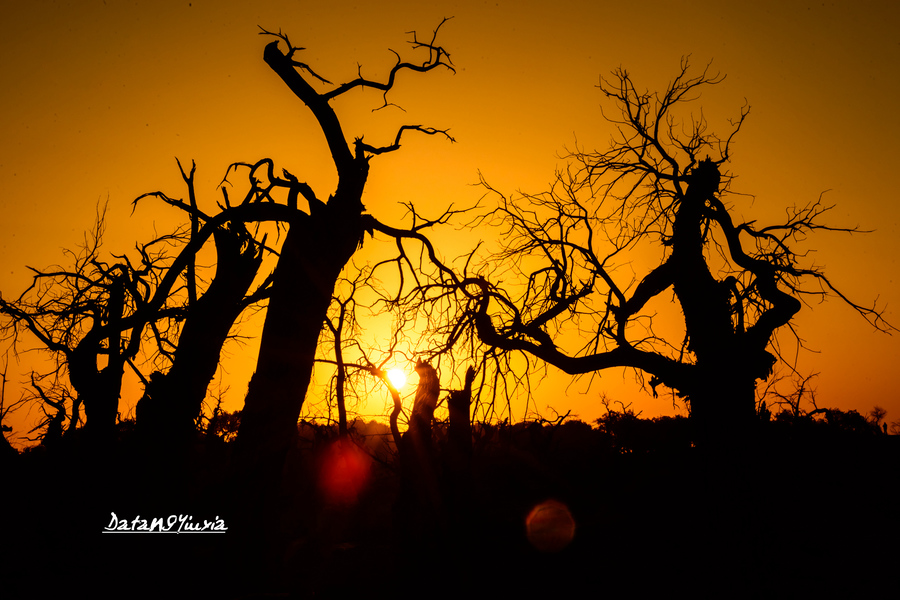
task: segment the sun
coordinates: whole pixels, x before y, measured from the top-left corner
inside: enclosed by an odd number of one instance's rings
[[[394,387],[394,388],[399,390],[406,382],[406,376],[403,370],[399,368],[395,368],[388,370],[387,375],[388,379]]]

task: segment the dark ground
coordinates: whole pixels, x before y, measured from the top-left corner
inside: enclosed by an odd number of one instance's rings
[[[125,434],[114,452],[95,459],[77,446],[55,453],[35,450],[4,467],[2,598],[62,597],[86,592],[97,598],[169,597],[252,598],[346,598],[372,594],[394,598],[519,593],[523,597],[638,597],[683,595],[736,598],[819,597],[868,597],[897,590],[900,470],[900,437],[799,423],[767,423],[754,447],[714,454],[690,447],[678,421],[632,421],[643,433],[568,422],[560,426],[520,425],[477,430],[471,480],[451,478],[437,453],[433,474],[402,485],[381,432],[360,438],[375,455],[365,487],[341,502],[327,499],[320,482],[330,430],[321,429],[300,439],[285,468],[285,492],[274,501],[266,518],[277,519],[278,540],[264,549],[257,537],[236,531],[241,496],[229,487],[226,468],[230,446],[219,441],[197,443],[188,455],[171,462],[137,449]],[[199,520],[220,517],[231,528],[227,534],[179,535],[100,534],[114,513],[128,519],[188,514]],[[568,506],[576,525],[573,541],[559,552],[539,552],[528,540],[524,521],[534,505],[552,498]],[[428,480],[436,483],[431,493],[420,493]]]

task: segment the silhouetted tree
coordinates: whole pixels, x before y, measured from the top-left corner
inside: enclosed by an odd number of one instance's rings
[[[349,144],[331,101],[355,89],[372,88],[387,93],[393,89],[398,74],[405,71],[426,72],[439,68],[453,69],[446,51],[435,42],[440,25],[430,41],[421,41],[413,34],[412,47],[427,54],[420,63],[403,62],[399,57],[385,82],[372,81],[361,76],[324,92],[318,92],[312,83],[331,84],[296,57],[299,49],[282,33],[262,32],[279,38],[266,46],[263,57],[266,63],[296,97],[304,103],[317,121],[326,141],[338,175],[337,187],[327,201],[320,200],[311,187],[286,171],[283,177],[276,177],[269,161],[266,176],[255,178],[259,199],[270,198],[269,191],[276,187],[288,190],[288,207],[297,207],[300,195],[308,206],[308,212],[295,211],[287,221],[288,229],[274,273],[256,370],[248,389],[236,451],[238,470],[249,476],[273,481],[277,479],[286,452],[296,432],[296,425],[309,384],[319,338],[339,275],[350,258],[363,243],[365,232],[380,231],[397,237],[422,235],[415,231],[399,232],[383,225],[365,211],[362,196],[368,176],[369,164],[373,157],[399,149],[402,136],[407,130],[450,138],[446,131],[415,125],[400,126],[392,143],[385,146],[372,146],[359,137]],[[262,163],[236,166],[250,168],[252,174]],[[286,53],[279,48],[280,42],[286,46]]]
[[[175,318],[181,324],[177,328],[177,340],[165,338],[155,329],[159,352],[169,359],[170,365],[166,372],[154,371],[145,383],[145,393],[136,407],[137,425],[148,438],[170,442],[175,440],[186,441],[196,429],[196,421],[200,416],[209,385],[219,365],[221,350],[237,318],[246,307],[265,297],[268,291],[266,280],[251,294],[249,290],[260,268],[265,239],[257,243],[242,220],[233,220],[213,229],[212,233],[216,254],[216,273],[199,297],[195,261],[196,251],[192,248],[186,255],[186,304]],[[195,164],[187,175],[178,163],[189,192],[189,204],[171,199],[159,192],[152,194],[189,212],[191,220],[191,241],[200,237],[199,220],[210,222],[211,217],[198,209],[194,184]]]
[[[510,198],[484,184],[498,200],[498,206],[474,224],[498,226],[504,233],[502,250],[492,257],[490,275],[463,276],[456,292],[461,309],[452,331],[471,325],[483,343],[504,353],[525,353],[577,376],[616,367],[629,367],[648,375],[653,394],[662,384],[686,399],[699,437],[729,443],[756,420],[755,383],[770,376],[778,354],[775,336],[800,310],[803,297],[837,295],[879,330],[893,329],[876,309],[855,304],[839,291],[817,266],[805,266],[795,244],[815,230],[853,232],[855,228],[830,227],[818,221],[830,208],[818,200],[801,208],[790,208],[785,223],[763,226],[751,221],[736,225],[726,203],[732,177],[721,169],[731,158],[732,142],[750,112],[745,105],[726,138],[710,133],[704,116],[679,117],[677,108],[724,79],[707,71],[692,77],[686,58],[677,76],[662,93],[639,92],[626,70],[614,70],[612,80],[601,79],[600,89],[618,111],[607,119],[615,128],[609,150],[595,152],[576,150],[547,192]],[[674,341],[655,333],[653,314],[669,292],[683,315],[683,335]],[[627,265],[655,250],[661,258],[641,276],[635,277]]]
[[[72,264],[36,270],[32,285],[14,301],[0,300],[0,312],[7,317],[3,328],[16,349],[21,332],[28,331],[54,356],[54,368],[31,377],[35,398],[56,411],[46,419],[48,443],[74,431],[84,412],[85,426],[93,438],[109,441],[114,437],[125,365],[130,365],[145,384],[145,394],[138,406],[138,425],[151,439],[171,441],[173,434],[183,439],[195,428],[208,387],[218,365],[221,348],[241,310],[267,296],[269,281],[264,281],[252,294],[247,292],[258,271],[265,240],[257,242],[246,229],[245,223],[286,220],[288,209],[282,206],[248,204],[232,207],[227,203],[212,217],[198,208],[194,188],[195,164],[187,174],[178,163],[190,194],[188,203],[157,192],[139,197],[155,196],[189,214],[191,229],[183,228],[136,246],[137,262],[122,254],[113,265],[102,259],[100,251],[105,224],[104,213],[99,214],[96,226],[78,252],[65,251]],[[211,237],[215,244],[217,269],[209,284],[200,283],[195,258]],[[156,358],[158,369],[147,378],[134,362],[140,352],[144,358]]]
[[[23,332],[28,331],[53,356],[54,366],[50,371],[32,376],[31,380],[38,399],[58,411],[46,422],[52,427],[48,433],[54,439],[76,428],[83,407],[87,430],[95,441],[108,442],[114,439],[122,380],[126,364],[130,364],[141,348],[143,328],[149,319],[144,308],[158,280],[170,261],[164,248],[182,239],[179,231],[138,246],[140,265],[135,267],[126,256],[117,256],[114,265],[102,260],[99,252],[105,225],[103,213],[99,213],[96,226],[78,252],[65,251],[73,264],[43,270],[31,269],[34,273],[32,285],[14,301],[0,300],[0,310],[8,319],[3,326],[15,349]],[[65,405],[68,401],[71,405],[67,426]]]
[[[868,420],[878,428],[881,428],[883,429],[884,433],[886,433],[886,428],[887,427],[883,428],[882,427],[882,423],[887,413],[886,409],[882,407],[876,405],[869,413],[867,421]]]

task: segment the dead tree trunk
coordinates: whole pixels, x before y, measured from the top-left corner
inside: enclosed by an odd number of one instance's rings
[[[84,404],[86,423],[85,428],[94,444],[99,447],[106,447],[115,440],[118,415],[118,407],[125,364],[133,349],[122,348],[121,325],[125,300],[125,274],[113,274],[113,269],[108,273],[112,276],[105,305],[97,307],[92,328],[77,345],[74,349],[66,353],[70,382],[77,393],[79,402]],[[106,365],[100,368],[100,358],[105,355]]]
[[[336,115],[325,98],[319,95],[300,75],[292,60],[293,49],[286,55],[279,50],[277,41],[266,46],[264,57],[267,64],[310,109],[319,121],[338,171],[339,182],[336,191],[326,204],[319,201],[307,186],[297,183],[309,204],[309,214],[298,213],[290,224],[273,277],[273,281],[255,374],[250,383],[242,415],[236,451],[237,470],[253,479],[261,478],[268,482],[263,488],[276,484],[288,449],[296,434],[296,425],[310,380],[318,342],[336,282],[343,267],[362,242],[364,209],[361,199],[368,173],[368,161],[358,144],[356,154],[351,153]]]
[[[449,425],[447,445],[445,451],[445,460],[450,481],[450,488],[456,490],[463,487],[471,468],[472,450],[472,430],[470,418],[470,408],[472,389],[475,373],[473,368],[469,367],[466,374],[463,390],[455,390],[450,393],[448,401],[449,419]]]
[[[372,232],[374,220],[365,213],[362,197],[368,176],[370,158],[399,149],[402,132],[413,129],[430,135],[440,134],[452,139],[443,131],[417,126],[402,125],[391,145],[375,148],[359,137],[350,145],[330,101],[357,88],[373,88],[387,93],[393,88],[397,72],[408,69],[423,73],[438,67],[451,68],[441,47],[414,39],[413,46],[429,53],[422,65],[398,61],[392,69],[387,82],[372,81],[361,77],[321,94],[308,82],[306,76],[329,83],[294,57],[302,48],[292,46],[285,34],[273,34],[288,46],[287,54],[282,52],[277,41],[266,46],[263,59],[314,116],[323,134],[338,175],[337,187],[327,202],[320,201],[310,187],[287,173],[279,185],[290,188],[288,203],[295,206],[300,195],[308,202],[309,214],[297,211],[291,222],[275,271],[256,371],[248,389],[236,450],[236,466],[239,471],[276,482],[287,450],[296,434],[296,424],[308,388],[319,338],[340,272],[362,243],[365,230]]]
[[[261,264],[261,252],[242,224],[232,224],[230,228],[220,228],[213,233],[217,254],[217,266],[216,275],[203,295],[190,304],[170,370],[164,374],[154,373],[136,409],[138,426],[146,440],[170,443],[174,441],[185,442],[195,430],[195,423],[202,410],[202,403],[219,363],[221,350],[235,321],[244,307],[244,300]]]
[[[470,409],[475,370],[470,366],[466,373],[463,389],[450,391],[448,400],[449,422],[447,442],[443,452],[443,496],[446,500],[453,531],[457,540],[464,540],[468,533],[468,526],[471,522],[469,516],[472,503],[472,464],[473,448]]]
[[[433,435],[433,418],[440,391],[439,379],[435,370],[430,364],[419,361],[415,369],[420,376],[408,429],[403,435],[398,449],[401,481],[401,488],[395,511],[402,526],[404,540],[413,545],[435,539],[433,534],[443,528],[443,510]]]
[[[687,348],[697,357],[690,384],[683,390],[690,400],[691,416],[698,441],[719,448],[727,445],[742,444],[756,421],[755,393],[756,379],[766,379],[776,359],[765,348],[771,331],[760,344],[757,337],[744,331],[742,319],[735,314],[741,309],[727,281],[719,281],[711,273],[703,250],[707,246],[708,222],[713,212],[711,208],[719,189],[720,173],[715,164],[708,160],[699,163],[689,176],[689,184],[676,214],[672,240],[672,253],[669,260],[674,291],[681,305],[689,338]]]
[[[296,434],[296,425],[310,381],[319,337],[336,282],[342,269],[357,248],[361,237],[360,214],[348,213],[344,219],[333,198],[320,214],[308,217],[304,215],[291,224],[274,275],[256,370],[250,383],[242,414],[237,450],[240,470],[252,470],[272,484],[276,484],[287,452]]]
[[[280,484],[285,460],[297,434],[297,423],[309,385],[319,340],[340,273],[362,243],[365,231],[373,232],[375,219],[366,213],[362,200],[372,157],[399,149],[402,132],[413,129],[431,135],[447,133],[418,126],[401,126],[391,146],[377,147],[364,143],[361,136],[350,144],[329,101],[357,88],[375,88],[387,93],[394,85],[397,72],[408,69],[423,73],[439,66],[450,68],[442,48],[414,39],[413,47],[428,52],[428,58],[422,65],[397,61],[385,84],[360,77],[320,94],[306,79],[329,83],[295,58],[301,48],[292,45],[285,34],[264,32],[280,39],[265,46],[263,60],[297,98],[303,102],[318,122],[337,172],[337,188],[325,203],[319,199],[310,187],[285,171],[284,180],[269,172],[268,182],[288,189],[288,207],[293,209],[278,262],[272,276],[267,311],[256,369],[248,388],[231,465],[238,494],[238,527],[248,538],[248,547],[262,541],[275,554],[284,541],[273,502]],[[258,187],[257,199],[271,200],[269,188]],[[302,212],[297,205],[301,195],[308,205],[308,212]],[[280,41],[287,45],[287,53],[279,49]],[[261,183],[251,177],[254,187]]]

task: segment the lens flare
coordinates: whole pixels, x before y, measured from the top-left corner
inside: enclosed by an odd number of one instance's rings
[[[547,500],[534,507],[526,518],[526,531],[529,542],[539,551],[551,553],[560,551],[567,547],[574,537],[575,531],[575,521],[566,505],[556,500]]]
[[[387,376],[393,387],[399,390],[406,382],[406,376],[403,370],[398,368],[394,368],[387,371]]]
[[[326,450],[322,459],[319,475],[319,488],[327,500],[340,504],[353,504],[357,501],[360,494],[367,486],[371,475],[371,457],[361,448],[351,441],[346,439],[339,439]]]

